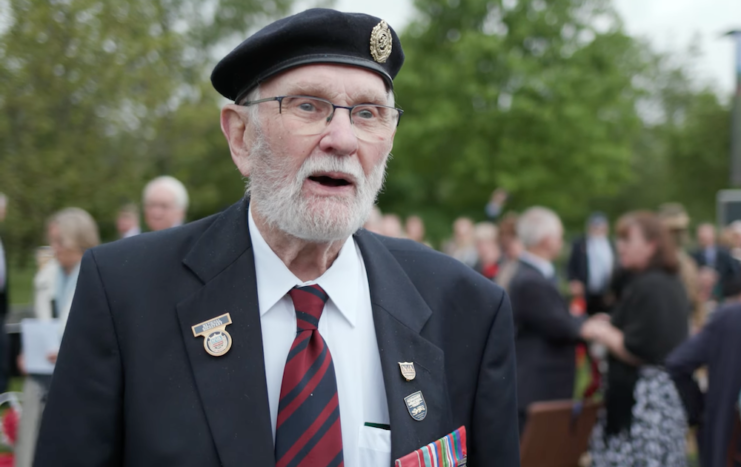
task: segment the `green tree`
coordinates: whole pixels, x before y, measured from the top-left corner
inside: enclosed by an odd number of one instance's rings
[[[716,193],[728,187],[730,162],[729,156],[731,111],[728,104],[722,102],[715,90],[694,80],[691,71],[695,63],[691,58],[696,55],[692,50],[681,56],[656,54],[651,61],[650,72],[646,74],[646,94],[640,106],[646,122],[640,135],[635,141],[631,164],[634,176],[621,189],[617,196],[609,199],[593,199],[593,206],[607,210],[616,216],[626,211],[636,209],[655,209],[663,202],[681,202],[695,222],[715,221]]]
[[[615,195],[630,176],[631,151],[642,124],[635,107],[642,90],[633,84],[633,77],[645,70],[644,48],[622,32],[621,22],[606,0],[496,0],[417,0],[420,18],[405,31],[402,39],[408,61],[396,81],[397,102],[406,110],[397,135],[386,192],[381,199],[381,208],[405,214],[414,211],[426,213],[438,235],[449,230],[450,220],[460,214],[483,217],[483,206],[494,187],[503,187],[513,192],[512,207],[520,208],[539,203],[556,209],[568,222],[580,224],[592,197]]]
[[[178,150],[186,153],[185,158],[223,148],[212,136],[218,131],[218,95],[212,91],[206,95],[202,89],[214,60],[214,52],[228,39],[231,44],[268,18],[285,13],[292,0],[210,0],[131,0],[124,2],[108,0],[7,0],[5,28],[0,33],[0,189],[10,197],[7,243],[11,252],[27,252],[42,241],[44,219],[60,207],[75,205],[89,210],[109,234],[117,206],[126,200],[137,200],[147,177],[178,169]],[[209,198],[221,202],[219,195]],[[195,139],[205,134],[205,141]]]

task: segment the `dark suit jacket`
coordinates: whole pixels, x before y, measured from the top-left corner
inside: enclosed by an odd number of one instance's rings
[[[575,346],[579,339],[579,331],[584,318],[571,317],[565,302],[554,284],[544,277],[542,273],[528,263],[521,261],[517,273],[510,283],[509,291],[513,309],[516,332],[516,343],[518,390],[518,408],[521,418],[520,423],[524,422],[524,414],[529,404],[540,401],[571,399],[573,395],[575,374]]]
[[[716,253],[715,264],[711,265],[707,265],[707,259],[705,255],[704,250],[700,249],[694,251],[691,255],[699,267],[710,266],[718,272],[720,288],[722,291],[724,283],[726,284],[739,274],[739,269],[736,260],[732,257],[727,249],[718,246],[716,249]]]
[[[266,384],[254,261],[246,214],[246,200],[217,215],[180,227],[118,241],[86,252],[43,419],[35,467],[166,466],[271,466],[275,464]],[[392,459],[398,458],[465,425],[469,435],[469,458],[472,465],[519,466],[519,452],[516,413],[515,359],[511,307],[503,290],[457,261],[411,241],[386,238],[362,230],[355,235],[366,267],[391,423]],[[210,357],[204,350],[202,338],[194,338],[191,326],[228,312],[234,321],[227,329],[234,341],[230,351],[221,357]],[[429,410],[423,422],[413,420],[402,398],[421,389]],[[417,376],[409,383],[400,374],[398,362],[415,362]]]
[[[741,389],[741,324],[741,304],[735,303],[723,307],[715,312],[711,320],[702,331],[674,350],[666,360],[666,367],[681,390],[691,388],[694,384],[692,377],[694,370],[702,366],[708,365],[708,389],[704,400],[704,408],[700,415],[700,429],[698,433],[701,463],[701,467],[725,467],[728,446],[730,442],[734,419],[734,408],[738,400]],[[703,405],[691,400],[693,406]],[[687,404],[687,391],[683,398]]]

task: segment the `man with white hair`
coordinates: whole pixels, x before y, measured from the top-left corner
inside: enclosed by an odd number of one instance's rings
[[[158,231],[182,225],[184,222],[189,202],[187,190],[181,182],[172,176],[160,176],[149,182],[146,186],[143,193],[144,214],[145,222],[151,231]]]
[[[520,430],[524,429],[529,405],[534,402],[569,399],[573,396],[575,372],[575,347],[580,338],[584,318],[572,317],[557,287],[557,277],[553,262],[560,254],[563,244],[563,229],[560,219],[552,210],[541,207],[533,207],[522,214],[518,220],[517,233],[525,248],[519,259],[520,266],[510,284],[509,291],[512,303],[516,332],[517,374],[518,384],[518,406]]]
[[[384,237],[361,229],[381,188],[401,113],[393,104],[393,81],[404,60],[399,38],[386,22],[369,15],[315,8],[275,22],[248,38],[217,65],[211,77],[216,90],[232,101],[221,109],[221,127],[238,170],[249,179],[249,195],[220,214],[167,231],[114,242],[91,251],[85,256],[40,435],[36,467],[137,466],[278,466],[323,467],[391,466],[396,459],[415,462],[423,447],[439,442],[454,465],[483,465],[519,466],[513,333],[510,303],[500,288],[457,261],[410,240]]]

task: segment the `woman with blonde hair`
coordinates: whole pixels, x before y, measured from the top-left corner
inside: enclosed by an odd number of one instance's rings
[[[51,216],[47,223],[47,238],[54,255],[39,271],[34,279],[34,315],[39,320],[57,319],[62,334],[71,307],[83,254],[100,243],[97,224],[89,213],[81,208],[65,208]],[[49,387],[51,376],[30,374],[25,380],[23,402],[23,409],[15,455],[15,466],[20,467],[28,467],[32,465],[38,429],[44,407],[44,400]],[[52,364],[56,362],[57,352],[52,352],[47,357]],[[24,371],[24,361],[22,353],[18,360],[19,368]]]

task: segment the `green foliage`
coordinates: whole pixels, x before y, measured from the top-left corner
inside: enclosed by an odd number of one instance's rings
[[[682,201],[696,220],[714,219],[714,192],[727,186],[730,110],[712,90],[699,87],[689,76],[689,62],[657,55],[646,45],[626,35],[609,0],[416,0],[417,19],[401,34],[407,61],[396,81],[397,102],[406,110],[397,135],[386,188],[379,201],[383,211],[422,215],[434,240],[449,236],[450,222],[461,214],[480,219],[492,189],[503,186],[513,194],[509,208],[520,210],[537,203],[556,209],[571,228],[580,228],[587,213],[598,208],[614,216],[629,209],[653,208],[666,201]],[[268,19],[285,14],[292,0],[127,0],[6,0],[8,18],[0,32],[0,190],[10,197],[5,246],[15,258],[43,242],[44,220],[57,209],[74,204],[90,211],[100,223],[105,239],[113,238],[113,218],[120,203],[138,200],[145,182],[165,172],[183,180],[191,195],[190,220],[209,215],[238,200],[244,189],[218,125],[219,99],[207,79],[216,57]]]
[[[567,221],[581,219],[592,196],[613,196],[630,176],[631,148],[642,126],[634,106],[641,92],[631,85],[632,77],[642,71],[641,50],[623,32],[608,2],[597,0],[542,1],[536,0],[515,2],[472,0],[451,1],[421,0],[416,3],[424,16],[407,30],[402,38],[408,60],[396,83],[397,99],[406,111],[398,133],[386,193],[381,200],[382,208],[406,213],[434,206],[445,221],[464,213],[481,219],[485,203],[494,187],[504,187],[515,194],[513,208],[521,208],[542,203],[559,211]],[[602,30],[593,27],[598,20],[610,25]]]
[[[116,208],[126,200],[137,200],[147,178],[171,171],[193,184],[197,215],[209,214],[242,189],[238,177],[234,177],[232,186],[223,184],[225,174],[233,176],[223,142],[219,138],[217,94],[211,90],[202,93],[212,64],[212,51],[228,37],[232,43],[269,17],[284,15],[292,0],[214,0],[205,2],[196,0],[7,0],[7,29],[0,33],[0,189],[10,197],[7,243],[11,253],[26,252],[43,241],[43,221],[56,210],[71,204],[89,210],[100,223],[105,237],[111,238]],[[225,162],[212,163],[218,151]]]
[[[611,199],[594,199],[592,207],[606,210],[616,215],[630,209],[655,209],[661,204],[668,201],[683,203],[694,223],[715,221],[716,194],[719,190],[728,188],[730,161],[730,106],[721,102],[718,96],[712,89],[699,87],[692,80],[686,63],[674,64],[673,57],[657,56],[653,58],[649,97],[643,103],[644,111],[655,123],[647,123],[635,143],[631,165],[633,177],[621,189],[619,195]]]

